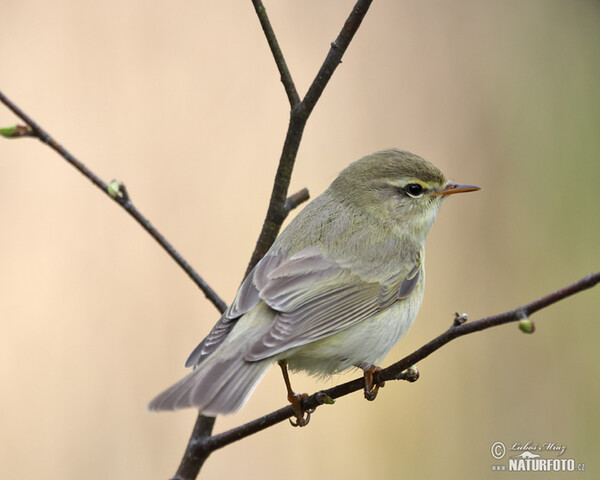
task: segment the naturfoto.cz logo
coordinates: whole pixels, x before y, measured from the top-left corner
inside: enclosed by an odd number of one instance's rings
[[[573,458],[560,458],[566,451],[566,446],[552,442],[541,443],[539,444],[530,441],[524,444],[516,442],[512,444],[509,448],[502,442],[493,442],[491,449],[491,455],[496,460],[501,460],[506,457],[508,452],[507,464],[502,464],[492,465],[492,471],[533,471],[546,472],[585,471],[585,464],[576,462]],[[544,458],[541,453],[536,452],[544,452],[545,455],[549,455],[553,458]],[[509,452],[514,452],[513,456]]]

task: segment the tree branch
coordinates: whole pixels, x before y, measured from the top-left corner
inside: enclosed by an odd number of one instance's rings
[[[9,138],[29,137],[35,137],[55,151],[132,216],[163,248],[201,290],[209,301],[222,313],[228,306],[182,256],[133,204],[125,187],[121,182],[113,181],[109,184],[105,182],[55,140],[36,122],[0,91],[0,101],[5,105],[18,117],[26,123],[27,127],[19,126],[3,129],[2,135]]]
[[[276,64],[280,73],[280,77],[287,95],[291,108],[295,107],[300,101],[299,96],[280,47],[263,4],[261,0],[252,0],[255,10],[270,48]]]
[[[368,10],[373,0],[358,0],[338,36],[332,44],[327,56],[303,100],[295,103],[291,98],[292,108],[287,132],[283,147],[266,217],[254,251],[246,271],[246,276],[268,250],[279,233],[282,224],[286,217],[285,203],[295,161],[306,123],[317,102],[342,58]],[[276,40],[263,5],[259,0],[253,0],[258,15],[272,50],[276,62],[281,71],[285,62]],[[282,79],[287,92],[289,88],[287,77],[282,73]],[[270,28],[265,29],[265,21]],[[272,44],[278,46],[274,51]],[[286,66],[285,73],[289,76]]]
[[[210,437],[216,418],[199,415],[196,422],[188,445],[175,475],[171,480],[182,480],[195,479],[200,469],[212,451],[208,449],[206,444],[200,440],[205,439]]]
[[[204,293],[217,309],[222,313],[227,309],[227,305],[167,240],[135,206],[132,202],[126,186],[122,182],[114,180],[107,184],[66,149],[52,138],[42,127],[6,96],[0,90],[0,101],[26,124],[0,128],[0,136],[14,139],[18,138],[31,137],[37,138],[54,150],[69,163],[124,209],[158,242]],[[205,448],[194,439],[210,437],[216,418],[200,416],[195,425],[190,442],[174,479],[195,478],[200,468],[208,456],[210,452],[204,453]],[[292,210],[309,199],[309,191],[305,188],[288,197],[284,203],[286,215]]]
[[[377,381],[403,380],[414,381],[419,377],[412,372],[404,373],[418,362],[424,359],[451,341],[462,336],[512,322],[523,320],[538,311],[577,293],[591,288],[600,283],[600,271],[587,276],[572,284],[516,309],[475,321],[463,323],[456,322],[446,331],[401,360],[382,370],[373,379]],[[289,405],[271,413],[228,431],[203,439],[201,446],[202,450],[211,452],[263,430],[294,416],[293,408]],[[364,385],[364,377],[356,379],[316,393],[305,399],[302,403],[303,410],[314,409],[325,403],[332,403],[327,399],[336,399],[363,389]]]
[[[283,147],[265,220],[244,277],[248,275],[251,270],[266,253],[276,238],[285,219],[297,200],[308,197],[308,193],[299,192],[288,200],[287,197],[293,169],[303,132],[310,115],[336,68],[341,62],[342,57],[359,27],[373,0],[358,0],[335,41],[331,45],[330,50],[323,64],[312,83],[304,99],[300,101],[297,91],[265,9],[261,0],[252,0],[254,6],[280,74],[288,99],[292,108],[287,132]],[[212,450],[205,447],[206,442],[210,437],[214,420],[199,414],[192,434],[190,438],[176,475],[173,480],[195,479],[201,467]],[[211,428],[201,428],[212,420]],[[180,473],[186,471],[186,476]]]
[[[310,197],[308,189],[304,188],[288,197],[284,205],[285,211],[288,213],[299,206],[301,204],[309,200]]]

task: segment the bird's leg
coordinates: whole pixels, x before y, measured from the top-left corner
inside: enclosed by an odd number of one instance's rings
[[[374,380],[373,375],[378,372],[382,370],[382,368],[372,365],[367,368],[363,368],[364,374],[364,395],[367,400],[372,401],[376,398],[378,391],[380,387],[384,387],[385,383],[383,381],[375,383]]]
[[[292,406],[296,418],[295,422],[291,417],[289,420],[292,426],[296,427],[297,426],[301,427],[305,426],[309,423],[311,414],[315,409],[311,409],[304,411],[301,405],[302,400],[309,396],[305,393],[301,394],[295,393],[292,389],[287,369],[287,364],[286,360],[279,360],[278,363],[282,371],[283,376],[287,391],[287,397]]]

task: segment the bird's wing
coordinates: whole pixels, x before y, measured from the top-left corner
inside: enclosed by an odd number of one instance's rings
[[[257,306],[260,301],[259,291],[255,283],[264,284],[266,275],[270,272],[275,269],[285,260],[285,256],[281,254],[274,255],[267,253],[244,280],[239,289],[233,302],[220,318],[206,337],[196,347],[189,356],[185,363],[185,367],[196,366],[211,354],[225,339],[229,334],[240,317]]]
[[[256,295],[278,314],[273,324],[265,335],[251,346],[245,358],[249,361],[256,361],[270,357],[288,349],[309,343],[336,333],[352,326],[393,304],[397,300],[409,296],[418,283],[421,273],[421,255],[416,255],[411,266],[392,275],[383,282],[365,281],[357,274],[322,255],[317,248],[309,247],[289,257],[280,252],[280,258],[272,258],[261,268],[257,268],[252,280],[256,293],[248,294],[254,304]],[[245,299],[240,297],[236,308],[247,307]]]
[[[409,296],[419,281],[421,269],[421,257],[416,255],[411,268],[397,272],[383,283],[364,281],[360,276],[324,257],[317,248],[311,247],[303,250],[290,257],[284,252],[268,253],[245,279],[229,309],[225,312],[210,332],[188,357],[185,367],[196,366],[211,354],[226,338],[240,317],[254,308],[262,300],[279,315],[267,333],[251,347],[246,357],[250,362],[269,357],[287,349],[312,342],[343,330],[386,308],[397,300]]]

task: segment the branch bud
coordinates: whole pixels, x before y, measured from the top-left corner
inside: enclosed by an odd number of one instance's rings
[[[528,318],[523,318],[519,321],[518,325],[520,330],[524,333],[530,334],[534,333],[535,329],[535,323],[531,320]]]
[[[121,190],[122,182],[117,180],[112,180],[108,185],[107,192],[111,198],[116,198],[121,196]]]
[[[15,125],[7,127],[0,127],[0,136],[7,138],[17,138],[27,136],[33,136],[33,132],[31,131],[30,127],[23,125]]]

